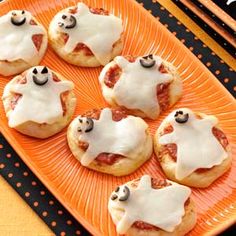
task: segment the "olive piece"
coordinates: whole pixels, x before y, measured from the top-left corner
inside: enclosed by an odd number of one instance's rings
[[[25,17],[19,21],[17,19],[16,20],[14,16],[15,16],[14,14],[11,18],[11,23],[14,25],[19,26],[23,25],[26,21],[26,17]]]
[[[92,119],[91,118],[87,118],[86,125],[87,123],[87,129],[86,127],[85,132],[89,132],[93,129],[94,123]]]
[[[46,77],[42,80],[40,80],[36,77],[38,76],[33,75],[33,80],[35,84],[41,86],[47,83],[48,81],[48,77]]]
[[[118,196],[115,194],[114,193],[111,197],[111,200],[113,200],[117,199]]]
[[[70,29],[75,27],[77,22],[75,17],[72,15],[71,14],[70,19],[71,24],[70,25],[66,25],[65,27],[66,29]]]
[[[140,60],[141,67],[142,66],[145,68],[150,68],[154,66],[156,62],[153,58],[153,55],[151,54],[147,56],[146,56],[141,59]]]
[[[189,118],[189,114],[188,113],[184,114],[183,111],[177,111],[175,114],[175,121],[178,123],[186,123],[187,122]]]
[[[128,187],[126,186],[125,185],[123,191],[124,195],[119,198],[119,201],[125,201],[129,198],[130,194],[130,191]]]

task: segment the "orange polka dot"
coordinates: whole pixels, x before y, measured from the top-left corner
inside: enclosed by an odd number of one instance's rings
[[[45,191],[40,191],[41,196],[42,195],[45,195]]]
[[[8,176],[10,178],[14,177],[13,176],[13,173],[9,173]]]
[[[148,10],[149,13],[152,13],[152,10]]]
[[[177,24],[180,25],[181,25],[181,22],[177,21]]]
[[[15,165],[15,167],[19,167],[20,165],[21,164],[17,162],[13,165]]]
[[[156,17],[157,20],[160,20],[160,17]]]
[[[38,184],[34,181],[33,180],[31,184],[34,186],[36,186]]]
[[[228,69],[231,71],[233,71],[233,69],[231,68]]]
[[[224,61],[222,60],[219,61],[223,64],[224,64]]]
[[[28,172],[23,172],[24,177],[25,176],[28,176]]]
[[[26,197],[29,197],[30,195],[29,191],[28,193],[27,191],[25,194]]]
[[[236,91],[236,86],[235,87],[234,85],[233,90]]]
[[[0,164],[0,169],[2,169],[6,166],[3,164],[4,163]]]
[[[23,185],[19,182],[17,183],[16,184],[17,187],[21,187]]]
[[[200,60],[202,58],[202,54],[200,54],[197,56]]]
[[[54,203],[54,201],[50,200],[49,203],[51,205],[55,204]]]
[[[45,217],[49,214],[45,211],[41,213],[43,214],[42,215]]]
[[[212,65],[210,64],[212,63],[208,62],[206,64],[208,67]]]
[[[174,16],[171,14],[169,14],[169,17],[172,18]]]
[[[165,10],[165,8],[161,6],[160,8],[161,10]]]
[[[205,49],[207,47],[204,43],[203,46]]]
[[[194,39],[197,40],[198,40],[198,37],[195,36]]]
[[[165,27],[168,28],[168,24],[164,24]]]
[[[1,145],[0,143],[0,149],[4,148],[3,147],[2,143]]]
[[[217,75],[221,74],[220,73],[220,70],[216,70],[215,73]]]
[[[71,220],[67,220],[66,224],[67,223],[69,225],[73,224],[72,223],[72,221]]]
[[[36,208],[39,204],[38,202],[34,202],[33,204]]]
[[[174,35],[178,34],[174,31],[174,32],[171,33]]]
[[[185,41],[185,39],[181,39],[181,42],[184,43]]]
[[[226,83],[230,82],[229,81],[229,78],[225,78],[224,81]]]
[[[193,51],[194,48],[193,47],[189,47],[190,51]]]
[[[188,29],[186,29],[186,32],[190,32],[190,30]]]
[[[61,232],[60,235],[61,236],[65,236],[67,234],[65,232]]]
[[[76,235],[80,235],[81,233],[78,229],[76,232]]]
[[[11,154],[9,152],[6,156],[7,158],[11,158]]]
[[[217,55],[213,52],[211,52],[212,55]]]
[[[61,215],[63,214],[63,211],[59,210],[58,209],[58,214]]]
[[[57,223],[54,221],[52,221],[51,224],[51,226],[55,227]]]

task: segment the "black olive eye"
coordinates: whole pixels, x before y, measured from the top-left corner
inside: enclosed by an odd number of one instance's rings
[[[59,27],[63,27],[64,25],[64,23],[60,22],[58,22]]]
[[[78,132],[82,132],[81,128],[78,128],[77,130]]]
[[[177,111],[174,116],[175,116],[175,121],[178,123],[182,123],[180,124],[185,123],[187,122],[189,118],[189,114],[188,113],[184,114],[183,111]]]
[[[119,197],[115,194],[114,193],[111,197],[111,200],[114,200],[118,198]]]
[[[22,14],[25,14],[25,12],[26,11],[22,10]]]
[[[119,192],[120,187],[118,186],[115,190],[115,192]]]
[[[12,16],[16,16],[17,14],[14,12],[12,12]]]
[[[146,56],[141,59],[140,60],[141,67],[142,66],[145,68],[150,68],[154,66],[156,62],[153,58],[153,55],[151,54],[147,56]]]
[[[33,69],[35,70],[31,71],[35,74],[39,73],[38,72],[36,68]]]
[[[78,120],[80,121],[78,122],[83,123],[83,120],[81,119]]]
[[[41,72],[43,74],[47,74],[48,72],[47,66],[46,68],[45,66]]]
[[[123,191],[124,195],[119,198],[119,201],[125,201],[129,198],[130,194],[130,191],[128,187],[126,186],[125,185]]]
[[[66,19],[68,17],[66,15],[62,15],[62,19]]]

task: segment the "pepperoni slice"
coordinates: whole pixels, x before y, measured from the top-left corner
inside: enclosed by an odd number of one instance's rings
[[[161,160],[164,155],[169,154],[173,161],[177,162],[177,145],[173,143],[171,144],[163,145],[163,150],[159,153],[159,157],[157,157]],[[215,127],[213,127],[212,130],[213,135],[215,136],[225,150],[228,145],[229,143],[227,138],[225,134],[219,129]],[[166,127],[161,135],[167,134],[173,132],[173,127],[170,125]],[[200,168],[196,170],[196,172],[201,173],[209,170],[209,168]],[[212,168],[214,168],[213,166]]]
[[[125,157],[123,156],[118,154],[108,153],[102,153],[98,155],[95,160],[99,163],[101,164],[112,165],[120,159]],[[123,109],[111,109],[112,111],[112,119],[117,122],[127,117],[127,115]],[[91,118],[97,120],[99,119],[101,112],[101,110],[97,109],[93,109],[83,114],[82,117],[86,117]],[[89,144],[85,142],[79,141],[78,146],[84,151],[88,150]]]
[[[42,34],[36,34],[32,36],[32,40],[37,50],[39,51],[42,44],[43,36]]]
[[[153,225],[146,223],[142,221],[137,221],[133,223],[132,227],[134,227],[141,230],[155,230],[157,231],[161,229]],[[152,178],[151,180],[152,182],[152,188],[156,189],[160,189],[171,185],[171,183],[169,183],[165,180],[160,180]],[[190,200],[189,197],[185,203],[185,208],[190,202]],[[133,183],[135,184],[134,185],[132,184],[133,187],[137,187],[138,185],[138,181]]]

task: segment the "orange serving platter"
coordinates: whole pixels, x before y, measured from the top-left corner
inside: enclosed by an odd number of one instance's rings
[[[156,53],[171,62],[177,67],[181,75],[184,86],[183,98],[172,108],[187,107],[210,114],[214,114],[219,118],[221,126],[227,135],[232,145],[233,163],[230,171],[206,189],[193,189],[192,197],[195,202],[198,215],[197,225],[189,235],[215,235],[236,221],[236,103],[234,99],[200,61],[162,25],[136,2],[131,0],[88,0],[84,2],[94,7],[102,7],[107,9],[124,20],[125,32],[125,44],[123,54],[143,55],[149,53]],[[164,176],[154,156],[133,174],[123,177],[114,177],[86,169],[73,157],[67,145],[66,138],[66,129],[54,136],[45,140],[39,140],[22,135],[8,127],[2,104],[0,102],[0,123],[1,131],[20,156],[46,186],[78,220],[94,235],[112,236],[117,234],[107,210],[108,197],[115,186],[145,174],[149,174],[155,177]],[[89,69],[76,67],[66,63],[55,55],[50,47],[42,63],[59,72],[76,84],[75,91],[78,101],[76,112],[77,115],[89,109],[107,106],[102,96],[97,77],[102,68]],[[47,27],[54,14],[61,9],[76,3],[78,1],[64,0],[9,0],[0,4],[0,16],[12,9],[26,9],[30,11]],[[153,135],[163,118],[172,110],[169,110],[156,121],[148,121]],[[0,95],[4,87],[10,78],[0,77]]]

